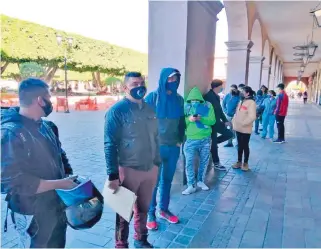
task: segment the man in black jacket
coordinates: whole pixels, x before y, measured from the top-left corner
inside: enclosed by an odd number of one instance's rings
[[[146,88],[144,80],[141,74],[137,72],[130,72],[125,76],[124,87],[126,93],[126,97],[114,105],[107,113],[105,119],[105,129],[104,144],[107,172],[109,182],[108,185],[111,190],[116,191],[120,185],[134,192],[137,196],[137,201],[134,208],[134,226],[135,230],[134,239],[134,246],[137,248],[152,248],[152,245],[147,241],[148,231],[146,226],[147,220],[147,215],[153,192],[158,176],[158,168],[161,164],[161,160],[159,152],[158,125],[155,112],[143,99],[146,93]],[[128,248],[129,223],[123,218],[116,213],[116,225],[115,234],[116,248]]]
[[[19,96],[20,108],[12,108],[1,112],[1,192],[7,194],[8,207],[10,211],[17,231],[21,240],[20,247],[45,248],[61,248],[65,247],[66,237],[66,217],[63,209],[64,207],[54,189],[70,189],[76,186],[74,177],[67,177],[61,159],[61,147],[59,141],[50,128],[41,118],[49,115],[52,111],[52,105],[48,85],[40,79],[30,78],[21,82],[19,88]]]
[[[218,170],[225,171],[226,169],[220,162],[218,154],[218,144],[228,140],[233,137],[233,133],[226,127],[232,125],[228,121],[222,109],[220,101],[220,96],[217,94],[222,91],[222,87],[223,83],[221,80],[215,79],[211,83],[211,89],[204,97],[204,99],[212,104],[213,106],[216,119],[216,122],[214,126],[212,126],[212,142],[211,151],[214,168]],[[222,134],[219,136],[218,138],[218,134]]]

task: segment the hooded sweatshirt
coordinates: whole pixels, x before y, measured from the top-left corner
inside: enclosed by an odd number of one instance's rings
[[[205,101],[200,90],[195,86],[189,93],[184,107],[185,111],[186,129],[186,133],[187,139],[193,139],[198,140],[206,138],[211,136],[212,130],[211,126],[215,124],[216,121],[213,107],[211,103]],[[189,117],[194,115],[197,114],[201,116],[201,121],[191,122],[189,119]],[[194,101],[198,101],[198,103],[193,103]]]
[[[180,81],[180,74],[178,70],[173,68],[164,68],[161,72],[160,76],[158,89],[155,91],[150,93],[145,99],[146,103],[154,109],[158,122],[159,133],[160,145],[166,145],[173,146],[179,143],[182,143],[184,139],[185,128],[184,109],[184,99],[176,91],[172,89],[169,95],[166,86],[166,84],[169,76],[174,74],[178,76],[178,82],[176,82],[178,88]],[[168,83],[171,84],[176,84],[174,83]]]
[[[12,108],[8,110],[1,110],[1,192],[9,195],[8,201],[10,209],[21,214],[29,214],[51,213],[51,210],[62,210],[62,203],[54,190],[38,194],[36,194],[41,179],[50,180],[61,179],[65,177],[65,173],[61,158],[61,150],[60,143],[50,128],[43,120],[35,121],[27,118],[19,114],[19,108]]]

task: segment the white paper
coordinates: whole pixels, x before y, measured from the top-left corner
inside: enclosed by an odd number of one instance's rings
[[[124,187],[120,186],[117,191],[114,195],[112,190],[108,188],[108,179],[105,183],[103,193],[104,201],[104,205],[106,205],[121,216],[127,221],[130,222],[132,216],[134,205],[136,201],[137,197],[133,192]]]

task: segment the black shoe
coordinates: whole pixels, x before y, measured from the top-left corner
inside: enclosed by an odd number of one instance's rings
[[[226,171],[226,168],[222,165],[219,163],[215,163],[214,165],[214,169],[221,171]]]
[[[224,147],[234,147],[232,143],[226,143],[228,144],[224,145]]]
[[[286,142],[284,140],[276,139],[278,140],[274,140],[273,142],[278,144],[282,144]]]
[[[153,245],[148,242],[147,239],[143,239],[141,240],[135,240],[134,243],[134,247],[137,248],[154,248]]]

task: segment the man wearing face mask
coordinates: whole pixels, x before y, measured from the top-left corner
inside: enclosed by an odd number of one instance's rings
[[[41,118],[46,117],[52,112],[52,105],[48,85],[40,79],[30,78],[21,82],[19,88],[19,97],[20,107],[12,108],[1,113],[1,192],[7,194],[6,199],[8,203],[8,211],[19,235],[21,242],[20,247],[45,248],[64,248],[66,240],[66,217],[64,211],[64,207],[54,189],[70,189],[76,187],[75,177],[67,177],[64,168],[61,157],[61,149],[60,142],[51,129]],[[7,216],[5,219],[5,231],[7,226]]]
[[[159,152],[158,129],[158,124],[154,110],[143,100],[146,93],[146,88],[144,80],[141,74],[137,72],[131,72],[126,74],[124,82],[124,89],[126,93],[126,97],[114,105],[107,113],[105,119],[105,124],[104,147],[108,179],[110,189],[115,192],[120,185],[134,192],[137,196],[137,201],[134,208],[134,247],[139,248],[152,248],[152,245],[147,241],[148,233],[146,225],[149,206],[152,198],[152,194],[157,181],[158,169],[161,163]],[[115,234],[116,248],[128,248],[129,223],[116,213],[116,225]]]
[[[160,152],[162,163],[159,173],[158,182],[154,190],[148,217],[147,228],[151,230],[156,230],[158,226],[156,220],[156,199],[158,188],[160,193],[159,208],[159,217],[173,224],[178,223],[178,217],[173,214],[169,211],[170,193],[172,181],[176,170],[177,163],[180,153],[180,146],[184,139],[185,130],[184,99],[177,92],[180,81],[180,74],[178,70],[173,68],[164,68],[161,72],[159,80],[159,86],[157,90],[151,93],[146,97],[145,101],[155,110],[159,125],[160,147]]]
[[[223,87],[223,82],[218,79],[214,79],[211,83],[211,88],[208,93],[204,97],[204,99],[209,102],[213,105],[216,121],[215,125],[212,126],[212,142],[211,151],[214,168],[221,171],[225,171],[226,169],[220,162],[218,154],[218,144],[228,140],[233,137],[233,133],[226,127],[232,125],[227,119],[222,109],[220,102],[220,98],[218,94],[222,91]],[[216,135],[220,134],[220,136]]]
[[[229,93],[224,97],[222,105],[224,112],[229,122],[231,122],[233,118],[236,111],[237,106],[240,100],[240,94],[236,85],[231,85],[230,93]],[[233,131],[233,138],[228,140],[228,143],[223,147],[233,147],[233,139],[234,137],[235,139],[235,132]]]

